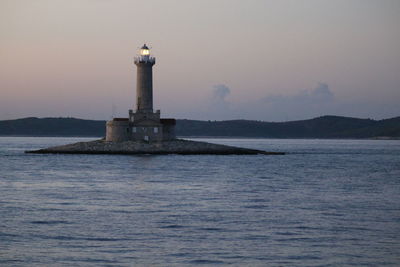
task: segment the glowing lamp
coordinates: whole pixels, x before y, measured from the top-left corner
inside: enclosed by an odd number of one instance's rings
[[[140,50],[140,55],[143,56],[149,56],[150,54],[149,48],[145,45],[147,44],[144,44],[142,48]]]

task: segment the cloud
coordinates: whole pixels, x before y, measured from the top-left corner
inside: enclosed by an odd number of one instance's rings
[[[239,103],[231,102],[227,99],[231,94],[231,90],[227,85],[223,84],[214,85],[208,99],[207,103],[202,109],[202,117],[220,120],[231,119],[257,119],[275,121],[280,121],[310,118],[332,113],[335,101],[335,96],[326,83],[318,83],[316,88],[300,90],[296,93],[291,95],[275,94],[271,94],[253,101]]]
[[[252,105],[252,109],[258,112],[259,117],[264,115],[266,120],[289,120],[309,118],[332,113],[335,102],[335,98],[334,94],[326,83],[319,83],[314,89],[307,89],[301,90],[294,94],[290,95],[268,95]],[[253,111],[249,110],[249,113],[255,115]]]
[[[317,87],[315,89],[311,90],[310,96],[316,100],[318,101],[329,102],[333,100],[334,99],[334,95],[330,90],[328,85],[324,83],[319,83]]]
[[[298,93],[293,95],[270,95],[262,99],[266,103],[276,105],[281,105],[281,104],[297,106],[300,105],[319,105],[317,104],[332,102],[334,99],[334,95],[331,91],[326,83],[318,83],[318,85],[315,89],[302,90]]]
[[[298,90],[297,93],[285,95],[283,94],[270,94],[253,101],[238,103],[231,103],[227,101],[220,101],[223,105],[225,111],[227,106],[228,108],[230,117],[234,118],[253,119],[258,119],[272,121],[282,121],[302,119],[315,117],[328,114],[335,114],[335,107],[338,104],[334,94],[326,83],[318,83],[316,87],[311,89]],[[222,94],[225,91],[221,91],[220,99],[224,100],[228,93]]]
[[[225,101],[225,99],[231,92],[230,88],[223,84],[213,85],[213,98],[220,101]]]
[[[229,119],[232,114],[232,103],[231,103],[225,99],[231,94],[231,89],[227,85],[223,84],[218,84],[213,86],[211,92],[210,90],[208,96],[203,103],[205,104],[200,106],[201,111],[197,112],[199,116],[195,117],[202,117],[208,119],[215,119],[220,120]]]

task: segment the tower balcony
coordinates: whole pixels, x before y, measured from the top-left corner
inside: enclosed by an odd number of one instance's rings
[[[140,56],[134,57],[134,62],[135,64],[142,63],[148,63],[155,64],[155,57],[153,57],[146,55],[142,55]]]

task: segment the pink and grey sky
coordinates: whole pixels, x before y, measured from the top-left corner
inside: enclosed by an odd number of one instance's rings
[[[210,120],[233,119],[252,119],[268,121],[280,121],[305,119],[328,114],[378,119],[400,116],[400,0],[213,0],[149,0],[145,1],[127,0],[0,0],[0,120],[32,116],[43,117],[75,117],[89,119],[109,119],[113,116],[125,117],[134,104],[136,71],[133,58],[143,43],[150,45],[157,62],[154,68],[154,106],[166,117]]]

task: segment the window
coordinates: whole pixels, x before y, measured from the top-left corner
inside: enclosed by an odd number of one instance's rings
[[[158,132],[158,127],[154,127],[154,133],[157,134]]]
[[[144,136],[144,140],[147,141],[149,141],[149,137],[148,136]]]
[[[132,132],[135,133],[137,132],[137,128],[136,127],[132,127]]]

